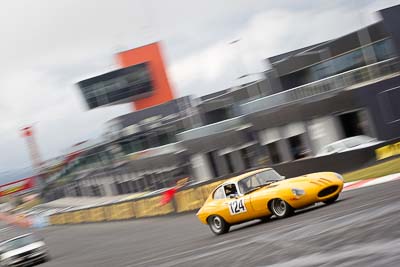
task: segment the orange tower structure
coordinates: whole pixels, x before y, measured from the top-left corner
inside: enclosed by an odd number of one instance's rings
[[[175,98],[174,93],[170,85],[166,71],[161,51],[160,44],[158,42],[121,52],[116,55],[118,63],[122,67],[127,67],[143,63],[148,63],[150,72],[152,79],[154,90],[151,96],[141,99],[135,100],[133,104],[136,110],[140,110],[167,102]]]

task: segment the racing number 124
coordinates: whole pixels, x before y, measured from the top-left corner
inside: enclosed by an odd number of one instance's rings
[[[244,204],[244,199],[240,199],[236,200],[229,202],[230,213],[233,215],[234,214],[243,213],[241,212],[246,212],[246,208]]]

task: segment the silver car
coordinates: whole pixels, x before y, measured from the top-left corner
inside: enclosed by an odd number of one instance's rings
[[[0,266],[30,266],[38,263],[47,262],[50,258],[47,246],[42,239],[38,238],[30,233],[12,238],[0,243]]]
[[[360,136],[355,136],[343,139],[340,140],[325,146],[317,153],[316,157],[328,155],[332,154],[345,152],[353,150],[360,149],[375,145],[381,143],[381,142],[374,138],[368,137],[370,136],[358,135]]]

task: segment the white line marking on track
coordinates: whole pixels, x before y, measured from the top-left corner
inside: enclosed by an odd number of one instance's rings
[[[370,186],[383,183],[388,182],[399,179],[400,178],[400,174],[394,174],[390,175],[382,177],[369,181],[363,185],[363,187]]]
[[[344,186],[343,191],[348,191],[365,187],[384,183],[400,179],[400,173],[396,173],[394,174],[393,174],[377,178],[369,180],[370,181],[361,180],[350,182],[345,183]]]

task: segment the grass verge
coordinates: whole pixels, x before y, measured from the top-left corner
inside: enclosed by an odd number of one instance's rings
[[[376,164],[372,166],[355,171],[347,173],[346,172],[343,176],[346,183],[347,182],[371,178],[376,178],[387,175],[395,173],[400,173],[400,158],[396,158],[396,159],[385,161],[386,162]]]

